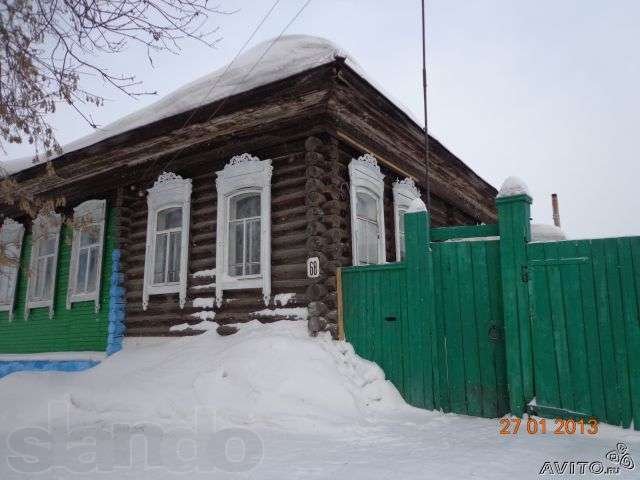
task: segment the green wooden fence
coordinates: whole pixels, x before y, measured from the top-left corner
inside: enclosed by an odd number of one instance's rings
[[[444,411],[489,417],[500,416],[508,411],[503,334],[499,248],[497,241],[487,241],[442,243],[428,242],[428,233],[433,233],[440,238],[457,238],[461,235],[483,236],[494,231],[484,226],[476,228],[429,229],[426,212],[406,216],[407,245],[406,252],[407,261],[393,264],[346,268],[341,272],[345,334],[360,355],[380,364],[408,402],[419,407],[440,409]]]
[[[593,416],[608,423],[628,427],[632,422],[640,428],[640,323],[639,313],[640,283],[640,238],[626,238],[528,244],[529,285],[533,331],[533,351],[537,406],[538,413],[550,416],[559,415]]]
[[[545,416],[594,417],[611,424],[640,427],[640,306],[640,238],[631,238],[531,243],[530,211],[531,199],[526,194],[497,199],[499,224],[431,229],[426,211],[405,216],[406,259],[400,263],[343,269],[341,273],[343,320],[346,337],[361,356],[378,362],[409,403],[421,407],[492,418],[508,412],[519,415],[526,411]]]
[[[434,363],[437,382],[437,406],[445,411],[488,417],[500,416],[508,411],[504,345],[502,341],[503,331],[499,247],[499,241],[475,241],[471,242],[432,243],[433,268],[434,284],[438,286],[434,291],[433,299],[435,306],[435,337],[437,348],[437,357]]]

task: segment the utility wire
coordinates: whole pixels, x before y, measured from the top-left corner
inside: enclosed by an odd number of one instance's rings
[[[236,53],[231,61],[227,65],[224,71],[216,80],[207,92],[200,103],[197,108],[193,109],[188,117],[180,129],[181,130],[185,128],[190,124],[196,113],[202,109],[206,103],[206,101],[217,87],[221,80],[227,73],[237,59],[242,53],[275,9],[281,0],[275,0],[275,1],[259,22],[247,39]],[[143,177],[157,164],[157,158],[146,167]],[[184,148],[184,147],[175,152],[165,167],[172,163],[176,158],[176,157]]]
[[[231,93],[223,99],[213,112],[208,118],[205,123],[209,121],[216,116],[226,103],[228,99],[234,95],[264,58],[278,40],[279,41],[292,24],[296,21],[308,6],[312,0],[306,0],[291,19],[284,27],[276,38],[270,42],[268,46],[246,74],[242,78]],[[245,43],[242,48],[227,67],[224,73],[219,77],[214,85],[209,91],[205,99],[206,100],[220,80],[229,69],[245,47],[250,41],[269,15],[281,0],[277,0],[247,41]],[[177,156],[185,147],[183,147],[174,153],[171,159],[165,167],[169,166],[175,161]],[[196,112],[204,106],[204,100],[202,105],[190,115],[189,120],[192,119]],[[190,122],[185,122],[184,129]]]

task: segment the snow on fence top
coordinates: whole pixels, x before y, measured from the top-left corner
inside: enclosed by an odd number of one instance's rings
[[[237,57],[233,62],[178,89],[152,104],[124,117],[62,147],[63,154],[81,149],[122,133],[190,110],[291,76],[322,65],[333,62],[337,58],[344,58],[346,63],[407,114],[415,123],[421,124],[410,110],[394,100],[366,75],[356,61],[341,48],[327,39],[305,35],[288,35],[275,40],[271,39],[260,43]],[[33,156],[5,161],[3,166],[9,175],[33,166]]]
[[[498,193],[497,198],[507,197],[511,196],[522,195],[526,195],[531,196],[529,189],[525,182],[521,179],[515,176],[511,176],[506,179],[503,184]]]

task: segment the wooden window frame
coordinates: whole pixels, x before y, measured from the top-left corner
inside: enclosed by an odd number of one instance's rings
[[[26,294],[26,301],[24,315],[27,320],[32,309],[37,308],[49,308],[49,317],[53,319],[55,296],[55,292],[57,281],[57,273],[60,238],[60,232],[62,223],[62,219],[61,215],[52,212],[47,214],[41,212],[33,222],[32,235],[31,255]],[[42,300],[32,299],[32,279],[37,273],[37,260],[40,258],[39,253],[40,243],[45,236],[53,236],[55,244],[53,256],[53,277],[52,284],[50,288],[50,298]]]
[[[96,314],[100,308],[100,298],[102,271],[105,237],[106,211],[106,200],[88,200],[74,208],[74,217],[72,246],[69,271],[70,272],[67,296],[67,301],[66,308],[70,310],[73,303],[93,301]],[[95,226],[99,229],[98,238],[98,260],[96,272],[96,287],[93,292],[83,293],[76,292],[79,263],[79,258],[81,251],[84,247],[81,246],[81,235],[83,228],[88,225]]]
[[[409,210],[413,201],[420,198],[420,193],[412,178],[405,178],[405,179],[395,181],[393,185],[394,213],[395,233],[396,255],[396,261],[402,261],[401,249],[402,245],[402,233],[400,230],[400,212]]]
[[[0,312],[4,311],[8,312],[9,321],[12,321],[20,267],[20,261],[25,228],[22,224],[7,217],[0,228],[0,244],[5,245],[6,251],[5,255],[15,257],[16,263],[15,267],[9,266],[12,271],[4,274],[10,275],[8,280],[9,288],[9,298],[7,303],[0,303]],[[9,252],[9,246],[14,246]]]
[[[351,227],[352,257],[353,265],[359,265],[358,260],[357,231],[357,196],[360,192],[365,193],[371,196],[376,200],[379,232],[378,239],[378,264],[382,264],[386,263],[385,225],[384,218],[384,176],[381,172],[376,159],[372,154],[365,154],[356,159],[352,159],[349,165],[350,187]]]
[[[224,290],[253,289],[261,289],[265,305],[269,305],[271,296],[271,189],[272,165],[270,159],[262,160],[247,153],[233,157],[223,169],[217,172],[216,184],[217,192],[216,279],[216,303],[219,308],[222,304]],[[230,276],[228,263],[229,255],[229,217],[231,198],[247,193],[258,193],[260,197],[260,215],[261,219],[260,230],[261,245],[260,250],[260,274],[243,276]]]
[[[148,189],[147,202],[148,206],[147,235],[145,254],[145,265],[142,302],[143,310],[147,310],[150,296],[155,295],[178,293],[179,297],[179,308],[185,308],[187,292],[188,255],[190,224],[190,210],[192,187],[192,179],[185,179],[173,173],[164,172],[159,177],[152,188]],[[154,272],[158,213],[169,208],[182,208],[182,222],[179,282],[175,282],[158,284],[154,283]]]

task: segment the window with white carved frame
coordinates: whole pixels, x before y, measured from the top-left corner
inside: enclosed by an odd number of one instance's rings
[[[352,237],[352,257],[354,265],[362,265],[386,263],[385,244],[385,233],[383,201],[384,197],[384,176],[381,172],[376,160],[372,155],[366,154],[354,160],[349,163],[350,185],[350,194]]]
[[[250,289],[255,288],[262,289],[263,299],[266,305],[270,303],[271,283],[271,182],[272,168],[270,160],[261,160],[246,153],[233,157],[223,170],[217,172],[216,184],[218,193],[216,267],[216,302],[219,307],[222,303],[224,290]]]
[[[396,249],[396,260],[401,261],[404,257],[406,251],[405,238],[405,227],[404,216],[409,209],[413,200],[420,198],[419,192],[414,182],[410,177],[405,179],[396,181],[393,186],[394,210],[395,233]]]
[[[49,316],[53,317],[54,303],[54,297],[56,280],[60,234],[62,220],[59,214],[51,213],[45,214],[41,213],[34,221],[33,225],[30,267],[28,274],[27,303],[25,310],[25,318],[27,318],[31,309],[45,307],[49,308]]]
[[[261,204],[259,192],[239,193],[229,199],[228,234],[228,263],[228,272],[231,277],[247,277],[260,274],[261,218]]]
[[[15,294],[17,286],[20,258],[24,233],[24,226],[12,219],[6,218],[0,228],[0,257],[2,257],[2,261],[0,261],[0,311],[4,311],[8,312],[9,320],[13,319],[13,310],[15,302]]]
[[[147,241],[145,259],[145,272],[143,290],[143,309],[148,309],[149,297],[153,295],[175,293],[179,293],[179,305],[182,309],[186,302],[188,249],[190,222],[190,204],[192,188],[191,180],[172,173],[163,173],[148,192],[147,200],[148,208]]]
[[[72,303],[88,301],[93,301],[95,305],[95,310],[98,311],[100,306],[99,300],[100,294],[106,213],[106,200],[89,200],[74,208],[72,249],[71,254],[69,283],[67,297],[67,309],[71,308]]]

